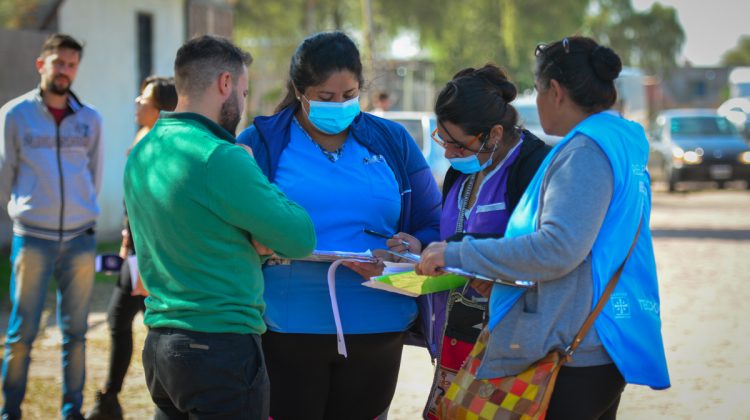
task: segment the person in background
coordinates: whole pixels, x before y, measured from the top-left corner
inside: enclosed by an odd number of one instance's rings
[[[398,232],[408,233],[424,245],[439,238],[440,196],[435,180],[417,145],[402,126],[360,111],[359,99],[363,82],[363,71],[358,49],[348,36],[340,32],[324,32],[310,36],[299,45],[291,60],[287,95],[272,116],[255,118],[253,125],[240,134],[238,141],[251,146],[262,170],[284,193],[307,209],[313,219],[318,240],[318,249],[359,252],[387,247],[389,242],[401,242]],[[395,391],[405,333],[417,319],[417,304],[414,298],[360,286],[363,281],[382,272],[382,265],[367,263],[350,263],[337,271],[335,289],[330,292],[326,279],[330,263],[280,260],[264,267],[266,311],[264,317],[269,330],[262,339],[271,381],[271,415],[275,420],[298,419],[374,419],[388,407]],[[337,348],[337,332],[345,335],[346,357]],[[388,240],[363,233],[366,228],[392,237]],[[342,331],[336,329],[334,311],[340,312]],[[336,292],[338,305],[332,305],[330,295]]]
[[[142,352],[147,387],[156,406],[155,419],[215,418],[228,419],[268,419],[269,386],[260,338],[266,328],[262,318],[264,308],[261,263],[272,253],[291,258],[305,257],[315,248],[314,226],[305,210],[287,198],[267,180],[248,151],[235,144],[234,133],[242,115],[248,90],[247,66],[252,58],[223,37],[201,36],[186,42],[177,52],[174,68],[178,101],[174,113],[163,112],[154,127],[133,149],[127,161],[124,180],[125,196],[141,277],[149,295],[145,300],[144,323],[150,328]]]
[[[425,249],[417,271],[432,275],[446,265],[509,280],[521,279],[538,282],[537,288],[525,291],[495,284],[490,297],[489,341],[476,377],[486,379],[518,374],[554,349],[569,346],[616,270],[625,260],[638,231],[640,233],[615,290],[610,305],[606,305],[570,361],[563,366],[555,384],[547,414],[547,419],[614,419],[626,382],[662,389],[670,386],[661,333],[657,279],[649,222],[651,202],[650,183],[646,170],[649,148],[642,126],[607,111],[618,98],[614,84],[623,66],[617,53],[586,37],[572,37],[537,48],[535,83],[541,125],[546,133],[565,137],[547,156],[511,216],[504,239],[464,239],[460,242],[436,242]]]
[[[435,107],[437,125],[432,138],[445,149],[444,155],[452,165],[444,179],[440,239],[459,242],[463,237],[502,237],[509,217],[550,148],[530,132],[518,126],[518,113],[512,104],[518,91],[501,68],[488,64],[478,69],[468,68],[459,71],[438,95]],[[437,418],[435,407],[469,353],[487,319],[487,305],[490,288],[486,282],[474,281],[462,289],[428,295],[433,313],[434,324],[432,328],[434,340],[429,346],[433,357],[437,359],[437,369],[425,414],[429,418]],[[407,242],[420,244],[407,234],[402,234]],[[422,250],[411,248],[416,254]]]
[[[387,92],[380,92],[373,98],[373,113],[382,113],[390,110],[392,105],[391,101],[390,96]]]
[[[131,270],[127,258],[135,254],[130,227],[126,213],[123,221],[122,240],[119,256],[124,259],[118,282],[114,288],[108,307],[107,316],[111,338],[109,367],[104,388],[96,393],[94,406],[86,415],[86,420],[118,420],[123,418],[122,410],[117,397],[122,388],[132,355],[133,349],[132,323],[137,313],[145,310],[144,301],[146,293],[138,287],[134,288],[131,279]],[[173,111],[177,103],[177,96],[173,78],[150,76],[142,82],[139,96],[135,99],[136,107],[136,122],[140,127],[127,153],[154,127],[161,111]]]
[[[65,34],[54,34],[47,38],[35,63],[42,80],[37,88],[5,104],[0,110],[0,202],[8,204],[8,213],[13,222],[10,291],[12,307],[7,331],[2,369],[4,402],[2,419],[21,419],[21,405],[25,394],[32,346],[37,334],[49,283],[53,275],[57,282],[57,316],[62,335],[62,416],[67,419],[80,419],[85,377],[85,355],[87,324],[95,267],[95,225],[99,211],[97,195],[101,186],[102,160],[102,122],[99,113],[79,100],[70,90],[81,61],[83,48],[77,40]]]

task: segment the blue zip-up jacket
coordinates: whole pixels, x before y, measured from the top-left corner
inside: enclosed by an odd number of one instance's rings
[[[417,145],[403,126],[388,120],[363,112],[354,121],[350,127],[350,132],[355,140],[377,154],[382,154],[396,177],[402,198],[402,204],[399,231],[408,233],[419,239],[423,246],[439,239],[439,225],[441,209],[441,198],[439,190],[428,165]],[[238,143],[245,144],[252,148],[256,161],[271,182],[274,182],[277,168],[281,154],[290,141],[290,129],[296,107],[288,107],[275,115],[256,117],[253,125],[244,130],[238,137]]]
[[[429,243],[439,240],[439,229],[441,210],[441,195],[427,163],[417,145],[403,126],[388,120],[363,112],[354,121],[349,129],[354,139],[374,153],[383,155],[396,178],[401,196],[401,213],[398,230],[413,235],[426,247]],[[290,129],[297,107],[291,106],[272,116],[255,117],[253,125],[244,130],[238,137],[238,143],[247,145],[251,147],[258,165],[271,182],[274,182],[281,154],[291,140]],[[418,300],[421,321],[412,332],[426,336],[422,331],[430,331],[430,308],[426,300],[422,296]],[[408,343],[425,345],[423,336],[415,340],[411,336]]]

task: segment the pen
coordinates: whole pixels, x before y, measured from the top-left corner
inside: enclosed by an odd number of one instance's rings
[[[389,235],[375,231],[366,228],[362,230],[364,231],[363,232],[370,235],[380,237],[386,239],[392,239],[394,235]],[[401,242],[407,249],[409,248],[409,244],[407,241],[401,240]]]

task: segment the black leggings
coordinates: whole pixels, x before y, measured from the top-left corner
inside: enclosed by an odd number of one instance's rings
[[[345,336],[348,358],[338,355],[336,335],[326,334],[297,334],[277,333],[269,331],[261,338],[271,385],[271,417],[275,420],[319,419],[334,420],[371,420],[382,414],[391,402],[396,388],[404,338],[404,333],[360,334]]]
[[[144,296],[131,296],[131,289],[130,270],[126,260],[122,266],[118,283],[114,289],[108,308],[108,320],[111,336],[110,358],[109,369],[104,391],[111,394],[116,394],[120,392],[130,363],[133,350],[132,324],[137,312],[145,310]]]
[[[625,387],[625,382],[617,367],[613,364],[589,367],[572,367],[562,366],[551,397],[549,408],[546,416],[546,420],[615,420],[621,394]]]

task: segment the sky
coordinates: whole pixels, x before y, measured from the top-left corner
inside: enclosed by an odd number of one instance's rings
[[[750,24],[747,19],[750,14],[750,0],[658,0],[661,4],[675,8],[680,22],[686,35],[686,39],[683,49],[681,62],[687,59],[695,66],[714,66],[719,65],[720,58],[724,52],[735,47],[741,35],[750,35]],[[652,0],[632,0],[633,5],[636,10],[646,10],[656,1]]]

